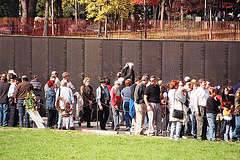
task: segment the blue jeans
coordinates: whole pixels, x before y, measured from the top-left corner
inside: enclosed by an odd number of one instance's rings
[[[131,118],[129,114],[129,104],[130,100],[124,100],[123,103],[124,117],[125,115],[126,128],[129,127],[131,127]]]
[[[1,103],[0,106],[0,126],[7,126],[8,124],[9,117],[9,113],[8,104],[4,103]]]
[[[23,106],[23,104],[24,100],[18,100],[18,104],[19,116],[19,124],[20,122],[19,126],[22,127],[23,127],[23,118],[25,114],[25,127],[30,127],[29,119],[29,115],[25,110],[25,106]]]
[[[208,123],[208,135],[207,133],[208,137],[207,135],[208,140],[215,140],[216,138],[215,133],[216,127],[215,127],[216,125],[216,121],[215,123],[216,119],[216,115],[218,114],[212,113],[207,113],[206,115]]]
[[[240,137],[240,116],[235,115],[235,128],[233,133],[232,136],[233,139],[237,139],[237,137]]]
[[[191,114],[189,116],[190,121],[191,125],[191,133],[194,137],[197,133],[197,126],[196,119],[195,115],[193,111],[193,108],[189,108],[191,109]]]
[[[180,137],[180,134],[182,126],[183,123],[179,121],[172,121],[171,128],[170,138],[175,138],[177,141]]]

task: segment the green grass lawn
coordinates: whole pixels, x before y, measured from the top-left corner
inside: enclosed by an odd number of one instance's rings
[[[4,128],[0,127],[0,160],[25,159],[81,159],[126,159],[126,160],[137,159],[213,159],[217,160],[222,159],[240,159],[240,143],[236,142],[232,143],[228,142],[215,142],[192,140],[180,140],[182,141],[169,140],[166,138],[141,136],[123,135],[100,135],[85,133],[78,131],[63,131],[44,129],[43,130],[18,128]]]

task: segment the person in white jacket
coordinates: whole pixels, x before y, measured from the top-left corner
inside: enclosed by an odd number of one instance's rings
[[[185,105],[184,104],[186,100],[186,95],[184,87],[180,86],[179,88],[178,85],[178,81],[174,81],[170,83],[175,85],[174,86],[174,87],[169,86],[172,88],[169,92],[169,99],[171,104],[170,113],[170,121],[172,122],[171,127],[171,131],[169,140],[170,139],[171,141],[174,137],[176,141],[180,139],[180,134],[183,123],[186,121],[187,115],[186,110],[187,110]],[[180,110],[184,111],[183,118],[184,119],[175,118],[173,115],[174,109],[179,110]]]
[[[56,100],[57,99],[61,97],[65,100],[65,102],[70,104],[71,107],[74,103],[74,98],[72,90],[68,87],[67,86],[67,81],[65,81],[61,84],[63,85],[57,90],[56,96]],[[66,122],[66,129],[70,129],[70,124],[71,116],[67,116],[63,115],[66,114],[66,106],[61,100],[59,103],[60,108],[62,112],[59,112],[58,129],[62,129],[63,121],[63,117],[65,118]]]

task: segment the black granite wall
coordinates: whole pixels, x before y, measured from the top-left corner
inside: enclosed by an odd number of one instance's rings
[[[194,79],[204,78],[210,80],[213,85],[233,85],[237,84],[237,80],[240,75],[240,42],[228,41],[221,42],[215,41],[176,41],[154,40],[130,40],[108,39],[90,39],[78,38],[42,37],[0,36],[0,73],[4,73],[11,69],[15,70],[16,73],[20,75],[27,74],[30,78],[36,73],[39,75],[41,83],[44,85],[49,78],[52,71],[57,69],[61,80],[61,74],[65,71],[70,73],[72,82],[78,92],[84,77],[88,75],[92,80],[91,84],[95,90],[99,84],[99,78],[107,76],[111,78],[113,84],[116,74],[124,66],[126,62],[133,62],[136,76],[146,73],[162,78],[165,82],[169,82],[173,79],[182,79],[187,75]]]

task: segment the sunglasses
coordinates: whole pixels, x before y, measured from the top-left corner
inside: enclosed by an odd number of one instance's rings
[[[150,82],[154,82],[156,80],[150,80]]]

